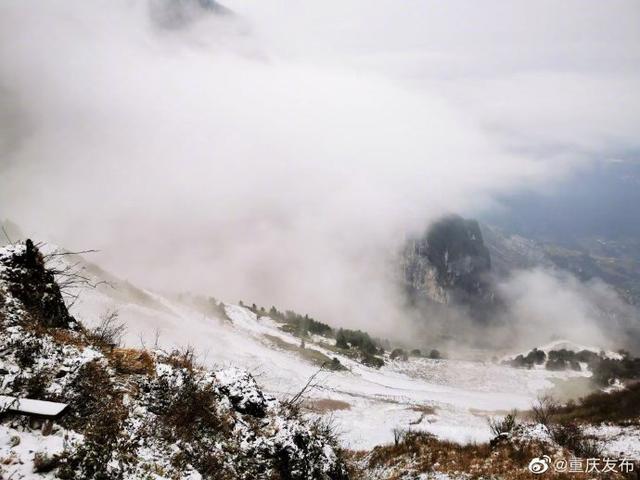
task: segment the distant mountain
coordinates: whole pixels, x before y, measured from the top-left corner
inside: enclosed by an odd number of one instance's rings
[[[496,298],[490,277],[491,269],[490,252],[483,240],[483,236],[477,221],[466,219],[456,215],[442,218],[431,225],[421,237],[411,239],[406,243],[402,256],[402,267],[404,287],[411,303],[432,302],[443,304],[455,304],[469,306],[474,314],[481,317],[484,311],[496,305]]]
[[[492,259],[495,273],[499,275],[505,275],[514,270],[538,267],[556,268],[568,271],[582,281],[586,281],[597,278],[614,287],[629,304],[640,305],[640,239],[615,240],[600,238],[584,238],[575,242],[570,247],[549,241],[532,239],[513,233],[509,233],[498,227],[482,224],[481,229]]]

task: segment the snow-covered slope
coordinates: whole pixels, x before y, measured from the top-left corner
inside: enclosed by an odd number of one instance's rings
[[[82,292],[72,309],[74,315],[88,326],[97,324],[106,311],[117,309],[121,320],[127,323],[126,344],[134,346],[158,344],[161,348],[169,349],[189,345],[195,349],[201,361],[209,366],[239,365],[251,371],[265,389],[279,398],[290,397],[300,390],[319,367],[313,360],[318,352],[330,358],[337,357],[348,370],[321,372],[307,396],[322,406],[322,412],[333,415],[344,444],[352,448],[367,448],[394,440],[392,430],[397,427],[425,430],[444,438],[463,442],[488,440],[491,435],[485,418],[513,408],[528,409],[541,392],[568,378],[587,375],[580,372],[552,372],[544,370],[519,370],[496,364],[455,360],[436,360],[412,358],[408,361],[389,361],[379,370],[367,367],[345,356],[336,353],[320,342],[308,342],[301,352],[299,339],[281,330],[278,323],[268,317],[258,317],[248,309],[237,305],[226,305],[224,319],[190,299],[166,296],[136,287],[87,263],[84,273],[96,282],[104,279],[111,282]],[[62,256],[60,261],[83,261]]]
[[[114,345],[113,334],[101,334],[86,328],[69,314],[62,298],[71,282],[65,280],[81,278],[67,270],[57,282],[36,245],[29,241],[0,249],[0,479],[65,478],[70,480],[109,479],[136,480],[144,478],[199,480],[205,478],[251,480],[258,478],[285,478],[293,480],[348,480],[349,476],[342,452],[330,430],[321,422],[310,421],[302,416],[296,403],[282,403],[262,391],[251,374],[239,368],[207,369],[194,364],[190,350],[167,352],[160,349],[126,349]],[[61,403],[69,406],[64,413],[53,408]],[[26,413],[37,415],[28,420],[23,417]]]

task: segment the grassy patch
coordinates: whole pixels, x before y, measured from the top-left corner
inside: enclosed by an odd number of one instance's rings
[[[264,334],[264,337],[271,343],[280,349],[298,354],[305,360],[318,366],[324,366],[328,367],[333,363],[331,358],[319,351],[314,349],[301,347],[288,342],[279,337],[272,335]]]

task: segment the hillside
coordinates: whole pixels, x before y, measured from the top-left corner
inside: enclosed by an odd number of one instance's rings
[[[317,335],[305,339],[305,346],[301,349],[301,338],[267,315],[258,315],[245,306],[226,304],[223,309],[213,306],[208,299],[185,295],[163,295],[139,288],[77,257],[54,257],[55,261],[78,265],[96,288],[83,289],[71,310],[89,326],[96,326],[107,312],[118,311],[120,320],[128,326],[123,341],[130,347],[157,345],[167,350],[190,344],[203,363],[212,367],[223,365],[241,366],[254,374],[266,391],[278,398],[288,398],[299,391],[324,362],[337,358],[345,370],[325,370],[318,375],[308,395],[307,404],[311,412],[332,415],[344,446],[358,449],[369,448],[392,440],[394,427],[410,427],[437,434],[440,438],[462,442],[490,440],[491,436],[486,419],[490,412],[529,408],[539,394],[573,379],[588,382],[589,372],[530,370],[519,370],[488,361],[472,361],[453,358],[441,360],[411,356],[406,362],[399,358],[392,361],[389,350],[384,356],[386,364],[380,368],[369,367],[335,347],[335,340]]]
[[[515,368],[491,362],[394,357],[386,351],[382,368],[364,365],[348,352],[336,347],[335,340],[314,333],[303,340],[276,317],[256,314],[257,308],[213,302],[192,296],[167,297],[134,286],[75,256],[44,247],[45,256],[31,242],[0,249],[0,339],[5,347],[0,351],[1,395],[69,403],[68,412],[50,424],[4,411],[0,419],[0,472],[10,478],[125,479],[151,478],[218,479],[266,478],[273,479],[464,478],[481,473],[502,473],[504,478],[526,478],[529,458],[554,448],[554,459],[578,454],[589,445],[617,459],[640,456],[635,389],[589,399],[553,412],[560,419],[574,418],[582,424],[575,433],[580,443],[567,443],[565,423],[540,426],[526,413],[543,393],[589,379],[590,372]],[[496,424],[511,409],[525,410],[514,429],[496,436]],[[627,404],[624,416],[609,424],[612,401]],[[73,275],[81,275],[84,289],[74,292]],[[121,319],[127,325],[123,346],[118,345]],[[67,295],[73,300],[72,316],[62,300]],[[557,342],[546,349],[568,346]],[[607,478],[625,478],[615,472]],[[341,368],[326,368],[338,362]]]
[[[6,402],[0,414],[0,478],[8,478],[121,479],[162,478],[217,479],[348,479],[341,451],[329,427],[321,421],[308,421],[301,418],[298,403],[282,403],[262,391],[250,373],[234,367],[210,370],[198,366],[189,348],[171,350],[122,348],[117,345],[117,327],[109,322],[103,323],[100,329],[87,329],[67,312],[59,285],[45,265],[45,258],[29,239],[25,244],[0,249],[0,393],[10,397],[68,403],[68,411],[52,421],[30,420],[11,410],[15,402]]]

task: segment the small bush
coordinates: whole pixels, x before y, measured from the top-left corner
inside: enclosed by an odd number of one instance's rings
[[[106,366],[97,361],[93,361],[84,365],[70,386],[70,391],[74,395],[65,398],[70,404],[69,413],[61,418],[61,424],[66,428],[72,429],[84,434],[85,441],[76,449],[68,453],[61,461],[59,477],[63,478],[104,480],[119,477],[112,468],[120,469],[120,467],[110,467],[117,458],[131,457],[135,446],[131,440],[127,441],[123,428],[128,412],[123,402],[122,393],[117,391],[109,376]]]
[[[550,429],[553,440],[560,445],[574,452],[576,456],[585,458],[600,457],[602,452],[596,441],[585,437],[580,427],[574,423],[556,424]]]
[[[517,425],[517,412],[514,410],[501,419],[497,419],[489,418],[488,421],[490,429],[495,436],[499,436],[506,433],[510,433]]]
[[[400,428],[401,427],[395,427],[392,431],[394,439],[394,446],[398,446],[403,439],[406,433],[406,431],[405,430]]]
[[[439,360],[437,359],[442,359],[442,356],[440,352],[436,349],[432,349],[429,354],[429,358],[432,359]]]
[[[39,473],[44,473],[52,471],[60,465],[60,460],[59,456],[55,455],[50,455],[46,453],[42,452],[38,452],[34,454],[33,464],[34,472]]]
[[[152,374],[154,370],[154,362],[150,355],[144,350],[117,348],[112,351],[109,356],[116,371],[121,374]]]
[[[383,359],[370,354],[364,353],[361,356],[360,362],[364,365],[369,366],[375,368],[381,368],[385,363]]]
[[[180,349],[173,350],[165,360],[171,365],[177,368],[182,368],[191,371],[195,368],[195,349],[191,346],[187,346]]]
[[[29,368],[33,366],[42,349],[42,341],[37,338],[29,338],[25,341],[21,340],[10,346],[15,350],[15,355],[18,365],[24,369]]]
[[[343,349],[356,348],[363,353],[374,355],[379,354],[382,349],[379,344],[370,337],[368,333],[359,330],[339,329],[336,335],[336,346]]]
[[[396,348],[391,352],[390,357],[393,360],[399,359],[400,360],[406,361],[408,360],[408,356],[406,352],[402,349],[400,348]]]
[[[120,346],[125,332],[126,332],[126,325],[123,323],[118,321],[119,314],[117,310],[111,310],[104,313],[101,317],[98,326],[88,331],[88,339],[92,342],[101,347],[115,347]]]
[[[162,420],[177,435],[177,439],[188,441],[193,440],[195,436],[207,433],[219,432],[228,430],[228,426],[221,416],[217,412],[215,406],[217,402],[216,394],[212,386],[203,387],[199,385],[193,375],[185,375],[183,384],[167,408],[161,415]]]
[[[338,358],[334,357],[333,357],[330,363],[326,366],[329,370],[338,371],[346,370],[346,367],[342,364]]]

